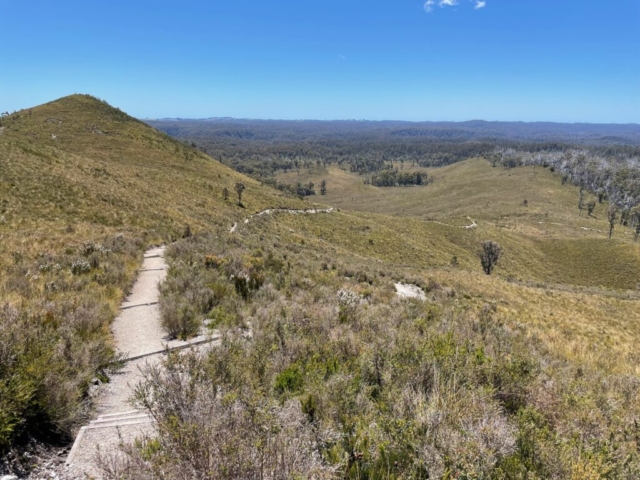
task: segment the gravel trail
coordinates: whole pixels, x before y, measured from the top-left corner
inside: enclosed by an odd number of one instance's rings
[[[81,429],[66,462],[67,466],[60,474],[59,479],[70,479],[101,478],[96,456],[99,449],[102,454],[117,455],[119,443],[132,441],[142,434],[153,433],[154,424],[146,412],[135,410],[130,401],[136,387],[142,379],[142,370],[147,366],[158,365],[167,349],[194,348],[205,351],[218,341],[218,336],[205,333],[188,341],[169,340],[161,325],[159,302],[160,295],[159,286],[167,275],[167,265],[164,259],[164,246],[145,251],[143,264],[130,294],[121,305],[121,310],[111,327],[117,351],[127,359],[124,368],[110,377],[110,382],[101,386],[95,400],[95,414],[93,420]]]
[[[147,251],[137,279],[130,294],[122,304],[120,313],[112,323],[112,331],[117,351],[128,358],[143,355],[148,356],[127,362],[122,370],[110,378],[110,382],[102,386],[95,401],[96,411],[92,422],[81,430],[67,462],[68,466],[63,474],[64,478],[100,478],[96,463],[96,453],[99,446],[101,453],[111,454],[117,451],[118,444],[122,441],[130,441],[141,434],[151,432],[154,427],[144,413],[134,410],[130,403],[130,399],[136,386],[142,378],[141,369],[147,365],[160,363],[162,356],[156,353],[168,347],[187,345],[187,342],[169,341],[160,323],[159,296],[159,285],[166,276],[167,265],[164,259],[164,246]]]
[[[270,215],[275,213],[282,212],[292,214],[312,214],[331,213],[335,210],[334,208],[322,209],[313,209],[315,208],[296,210],[297,209],[277,208],[270,208],[251,215],[244,220],[243,224],[248,224],[251,219],[265,215]],[[232,234],[236,232],[238,227],[238,223],[234,223],[230,231]]]

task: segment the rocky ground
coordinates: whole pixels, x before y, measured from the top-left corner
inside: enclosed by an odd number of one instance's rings
[[[84,479],[85,477],[74,475],[65,467],[65,461],[72,445],[60,446],[47,446],[37,442],[32,442],[22,452],[12,451],[0,462],[0,480],[16,480],[20,479],[39,480],[77,480]]]

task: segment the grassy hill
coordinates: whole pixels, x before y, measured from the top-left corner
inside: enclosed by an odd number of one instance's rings
[[[1,121],[0,133],[0,346],[0,448],[21,432],[67,432],[83,413],[81,407],[90,379],[104,370],[112,357],[107,328],[132,280],[145,246],[167,242],[216,227],[229,230],[233,222],[261,209],[277,205],[299,206],[298,202],[237,173],[196,150],[187,147],[105,103],[90,96],[76,95],[15,113]],[[243,208],[236,205],[235,182],[244,183]],[[230,201],[223,200],[223,188],[230,190]]]
[[[2,149],[2,204],[5,228],[10,231],[12,227],[40,227],[42,221],[98,224],[108,228],[138,228],[148,230],[150,235],[165,240],[181,232],[188,223],[196,230],[222,220],[229,222],[243,211],[233,207],[233,203],[222,202],[222,189],[227,187],[235,198],[234,184],[241,180],[245,185],[244,202],[246,211],[253,212],[282,201],[277,193],[260,188],[259,184],[214,161],[199,151],[189,148],[101,101],[87,96],[75,95],[38,107],[16,113],[3,121],[4,129],[0,139]]]
[[[607,239],[606,204],[598,204],[592,218],[577,209],[579,190],[571,185],[563,185],[559,176],[543,168],[496,169],[483,159],[473,159],[445,167],[423,170],[435,181],[427,186],[384,188],[366,185],[361,176],[333,166],[280,174],[277,181],[290,184],[327,181],[327,195],[314,198],[340,208],[341,212],[336,217],[282,219],[304,235],[315,237],[320,245],[330,245],[372,259],[390,269],[401,266],[405,274],[456,286],[481,302],[491,300],[504,304],[504,308],[550,341],[554,349],[570,351],[577,347],[584,352],[599,341],[622,354],[631,354],[640,338],[639,321],[640,244],[634,243],[631,229],[617,225],[612,240]],[[504,255],[491,280],[483,274],[477,255],[480,243],[487,238],[496,241],[503,247]],[[636,370],[636,362],[631,358],[626,367]],[[463,228],[476,222],[477,228]],[[450,265],[455,255],[456,266]]]
[[[2,119],[0,143],[0,449],[32,434],[57,438],[70,432],[91,406],[87,388],[94,376],[106,381],[114,369],[108,327],[138,268],[145,246],[166,242],[170,271],[162,289],[161,307],[178,314],[182,307],[221,332],[223,343],[209,355],[169,357],[164,369],[181,373],[171,380],[159,373],[149,383],[144,400],[159,420],[158,438],[129,451],[122,475],[144,476],[160,469],[170,478],[188,470],[201,476],[247,468],[235,477],[254,477],[258,457],[262,468],[285,468],[302,478],[531,478],[636,478],[640,471],[635,419],[640,415],[637,344],[640,340],[639,280],[640,248],[620,225],[609,242],[605,234],[604,205],[598,205],[593,219],[577,213],[578,191],[547,170],[527,168],[504,170],[477,159],[427,172],[435,181],[424,187],[378,188],[363,184],[362,177],[333,167],[283,174],[278,181],[328,183],[328,194],[312,199],[339,208],[331,214],[301,215],[279,212],[242,221],[252,213],[275,205],[301,209],[309,205],[247,178],[92,97],[72,96]],[[477,255],[482,240],[498,241],[505,252],[493,276],[483,274]],[[398,299],[393,285],[398,281],[419,285],[428,296],[425,302]],[[244,182],[243,208],[235,204],[234,184]],[[223,200],[223,188],[231,191],[231,200]]]

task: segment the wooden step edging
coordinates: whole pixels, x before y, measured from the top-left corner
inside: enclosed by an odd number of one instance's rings
[[[214,342],[221,339],[221,335],[217,335],[209,338],[178,346],[165,348],[147,353],[141,354],[126,358],[122,362],[128,363],[128,362],[156,355],[163,354],[170,352],[182,350],[192,347]]]
[[[81,427],[86,430],[91,430],[113,428],[143,424],[156,422],[155,420],[149,416],[145,416],[145,418],[134,419],[128,420],[119,421],[115,420],[101,424],[91,424]]]
[[[152,302],[137,304],[124,306],[120,307],[121,311],[130,309],[135,308],[151,306],[158,305],[159,303],[157,300],[156,302]]]
[[[98,419],[90,421],[89,426],[101,426],[107,424],[111,424],[115,422],[124,422],[142,420],[149,418],[149,413],[140,412],[135,414],[115,416],[111,418],[106,418],[98,417]]]
[[[153,418],[147,416],[147,419],[124,422],[118,424],[106,425],[90,425],[81,427],[81,428],[75,440],[71,450],[65,462],[65,466],[70,466],[78,452],[84,436],[88,430],[94,430],[112,428],[118,428],[124,426],[132,426],[156,422]]]
[[[132,415],[140,413],[142,413],[141,410],[133,410],[129,411],[112,413],[101,415],[97,418],[114,417]]]

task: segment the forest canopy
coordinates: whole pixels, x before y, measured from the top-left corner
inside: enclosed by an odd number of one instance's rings
[[[364,182],[377,186],[402,186],[427,184],[427,178],[417,177],[415,173],[399,173],[396,164],[425,167],[444,166],[475,157],[483,157],[506,168],[525,165],[539,165],[557,170],[569,181],[613,202],[622,210],[627,211],[640,204],[640,125],[606,125],[472,121],[459,123],[441,122],[297,121],[272,121],[221,119],[192,120],[171,119],[147,122],[153,126],[203,151],[238,171],[271,183],[277,173],[335,164],[346,170],[364,175]],[[301,185],[280,187],[299,195],[310,195],[312,190]]]

